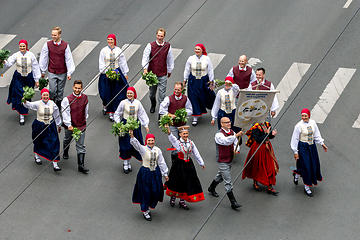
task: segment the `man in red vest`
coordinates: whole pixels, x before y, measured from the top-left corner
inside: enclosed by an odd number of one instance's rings
[[[159,82],[157,85],[149,87],[149,96],[151,101],[151,105],[150,112],[153,113],[155,112],[156,102],[156,93],[158,85],[159,87],[159,104],[164,100],[166,92],[167,78],[169,78],[174,67],[174,59],[172,49],[170,43],[163,41],[166,34],[166,30],[159,28],[156,34],[156,41],[148,43],[143,53],[142,64],[144,70],[144,74],[151,71],[156,74]]]
[[[239,58],[239,65],[232,68],[230,70],[227,76],[229,76],[233,77],[234,82],[238,85],[240,89],[246,89],[249,85],[251,83],[256,81],[256,78],[255,73],[251,67],[245,65],[248,63],[248,59],[245,55],[241,55]]]
[[[216,154],[218,165],[219,170],[217,174],[208,189],[209,192],[215,197],[220,197],[215,190],[216,186],[221,182],[224,181],[225,189],[227,193],[229,199],[231,203],[231,208],[234,209],[241,207],[241,205],[237,203],[232,191],[233,189],[233,185],[231,181],[231,176],[230,172],[234,156],[239,153],[239,145],[237,150],[236,149],[238,138],[242,136],[244,132],[240,131],[236,134],[231,128],[231,122],[228,117],[224,117],[220,119],[221,123],[221,128],[218,133],[215,134],[215,140],[217,153]]]
[[[256,71],[256,75],[257,81],[250,83],[248,87],[249,90],[275,90],[275,88],[273,84],[269,81],[265,79],[265,69],[263,68],[258,68]],[[270,113],[266,120],[266,121],[270,123],[271,122],[271,118],[274,117],[276,115],[276,111],[279,107],[279,104],[275,93],[274,99],[272,105],[270,109]]]
[[[48,70],[49,85],[50,99],[54,101],[58,106],[60,108],[63,97],[63,93],[66,81],[66,80],[71,80],[71,75],[75,70],[75,66],[70,49],[69,44],[61,39],[61,31],[60,27],[54,27],[52,30],[52,40],[45,43],[41,51],[39,62],[40,67],[41,71],[41,78],[45,78],[45,72]]]
[[[65,127],[65,135],[63,141],[63,146],[64,150],[63,155],[64,160],[69,158],[68,151],[69,153],[69,145],[72,139],[72,135],[74,127],[75,127],[82,131],[79,140],[76,140],[76,147],[78,159],[78,171],[86,174],[89,170],[84,167],[85,150],[85,146],[84,142],[85,138],[86,122],[87,122],[89,105],[87,95],[81,93],[83,88],[82,80],[75,80],[73,87],[73,93],[64,98],[61,104],[62,108],[62,112],[63,120]]]

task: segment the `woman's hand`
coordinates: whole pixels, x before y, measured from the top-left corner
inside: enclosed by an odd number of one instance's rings
[[[133,130],[129,130],[129,134],[132,139],[134,137]],[[148,128],[147,127],[147,129],[148,129]]]
[[[294,157],[296,161],[299,159],[299,155],[298,154],[294,154]]]
[[[205,169],[205,165],[203,165],[202,168],[203,171]]]
[[[35,87],[38,88],[39,86],[39,82],[35,82]]]
[[[328,149],[326,145],[324,143],[322,146],[325,152],[327,152],[327,148]]]
[[[272,131],[272,135],[275,136],[276,136],[277,132],[277,130],[276,129]]]
[[[215,123],[215,121],[213,119],[211,122],[211,125],[214,125]]]
[[[167,176],[165,176],[165,180],[168,181],[169,181],[169,177]]]
[[[147,134],[149,134],[149,129],[150,128],[146,127],[145,126]]]
[[[125,77],[128,83],[128,76],[126,75]]]

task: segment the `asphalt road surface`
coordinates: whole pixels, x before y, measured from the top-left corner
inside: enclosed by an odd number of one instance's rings
[[[215,78],[224,79],[231,67],[237,65],[239,56],[245,53],[251,60],[252,66],[266,68],[266,78],[281,90],[282,108],[271,122],[279,132],[272,142],[280,167],[275,189],[280,192],[278,196],[267,195],[264,186],[262,192],[254,192],[251,179],[237,180],[234,184],[234,195],[243,206],[238,211],[232,210],[226,195],[222,202],[208,194],[207,189],[216,173],[214,135],[218,128],[210,124],[210,112],[199,119],[199,125],[190,129],[190,137],[196,144],[205,162],[206,168],[196,167],[205,195],[205,201],[189,205],[189,211],[169,206],[169,196],[152,211],[152,222],[145,221],[138,206],[131,201],[136,175],[141,163],[132,159],[133,172],[126,175],[122,171],[122,162],[118,157],[118,141],[110,132],[111,121],[101,114],[102,104],[94,86],[89,88],[90,112],[89,124],[86,134],[86,167],[91,170],[87,175],[77,172],[75,144],[71,146],[69,159],[59,161],[62,172],[54,172],[50,161],[40,166],[34,164],[31,137],[31,124],[37,113],[30,111],[24,126],[18,124],[18,115],[6,103],[9,82],[13,71],[1,70],[0,86],[0,239],[233,239],[357,239],[360,232],[357,226],[360,213],[358,202],[360,195],[359,180],[358,141],[360,122],[358,54],[359,50],[360,0],[337,0],[319,1],[297,0],[192,1],[188,0],[66,1],[14,0],[0,2],[0,46],[14,52],[18,50],[18,41],[25,38],[36,54],[41,43],[50,37],[52,27],[58,25],[63,29],[62,37],[76,54],[76,70],[72,77],[90,83],[98,73],[98,58],[101,48],[105,46],[107,34],[114,33],[117,37],[118,46],[131,45],[125,54],[128,59],[130,86],[140,86],[141,56],[147,43],[155,40],[156,29],[160,27],[167,29],[166,39],[176,50],[175,68],[168,82],[167,94],[171,94],[174,82],[182,80],[185,62],[194,52],[194,46],[198,43],[204,44],[213,61],[218,63],[215,69]],[[302,182],[296,187],[292,182],[292,167],[296,165],[289,145],[293,128],[300,119],[300,110],[305,107],[312,109],[312,118],[316,120],[329,151],[325,153],[319,148],[323,180],[313,189],[314,198],[304,195]],[[157,114],[149,114],[148,93],[141,89],[142,102],[150,117],[150,132],[156,135],[156,143],[162,150],[170,168],[170,153],[165,150],[170,144],[157,125]],[[234,181],[241,171],[248,151],[244,144],[231,169]],[[226,193],[222,184],[216,189],[221,197]],[[71,93],[72,81],[66,84],[65,95]],[[41,95],[37,91],[34,100]],[[63,132],[59,136],[62,142]]]

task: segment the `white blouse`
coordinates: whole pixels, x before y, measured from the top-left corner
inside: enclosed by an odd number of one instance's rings
[[[184,80],[187,81],[191,72],[197,79],[202,77],[203,76],[208,75],[210,81],[214,81],[214,73],[212,64],[210,58],[207,56],[203,55],[199,58],[197,55],[193,55],[188,58],[188,59],[185,65],[184,76]],[[198,69],[199,71],[196,70]]]
[[[123,99],[125,100],[122,100],[116,110],[114,115],[114,119],[116,123],[119,123],[123,117],[125,101],[129,101],[126,103],[131,106],[139,105],[138,106],[138,110],[135,114],[140,121],[141,125],[145,126],[143,127],[148,127],[149,121],[149,119],[140,101],[136,99],[135,98],[132,102],[128,99]]]
[[[115,47],[112,51],[109,46],[105,46],[100,52],[99,59],[99,71],[104,74],[106,73],[108,65],[109,67],[110,68],[115,69],[119,67],[124,75],[125,77],[129,71],[125,56],[120,48],[115,46]],[[118,57],[118,61],[116,61],[116,57]]]
[[[32,52],[28,51],[27,50],[24,54],[20,51],[18,51],[10,56],[5,62],[5,67],[10,67],[16,63],[17,71],[24,76],[27,76],[32,71],[33,75],[35,82],[38,82],[41,75],[40,68],[35,56]],[[22,59],[26,59],[26,63],[25,70],[22,66]],[[24,69],[24,75],[22,74],[22,70],[20,69]]]
[[[324,139],[322,138],[319,130],[317,125],[315,121],[311,119],[309,119],[309,122],[305,122],[302,120],[295,125],[293,133],[291,140],[291,149],[293,150],[294,154],[298,154],[298,144],[300,140],[300,136],[303,132],[304,131],[302,127],[303,126],[307,127],[311,127],[312,132],[312,138],[315,143],[321,145],[324,143]],[[304,133],[304,134],[308,134],[308,132]]]

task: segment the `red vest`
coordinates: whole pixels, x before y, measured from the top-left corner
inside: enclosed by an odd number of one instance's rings
[[[241,89],[245,89],[249,87],[251,74],[252,74],[252,68],[247,66],[246,67],[246,71],[240,71],[239,66],[234,66],[233,69],[234,79],[233,77],[234,83],[236,83],[239,87]]]
[[[182,96],[183,97],[179,100],[176,100],[174,94],[173,94],[169,96],[170,103],[168,107],[168,112],[172,114],[174,114],[177,109],[181,109],[186,107],[185,106],[187,101],[187,95],[186,97],[183,93]],[[176,123],[174,122],[172,126],[176,126],[177,127],[185,125],[185,123],[183,122]]]
[[[259,85],[258,88],[259,86],[258,90],[270,90],[271,84],[271,82],[265,79],[265,80],[264,84]],[[252,86],[252,90],[256,90],[256,87],[258,83],[259,82],[255,81],[251,84]]]
[[[88,97],[84,94],[82,94],[80,98],[78,98],[73,102],[72,102],[76,97],[73,95],[75,94],[71,94],[67,96],[70,105],[71,125],[74,127],[76,127],[82,131],[83,131],[86,126],[86,118],[85,111],[86,105],[88,102]]]
[[[170,43],[164,42],[164,43],[163,47],[158,45],[155,40],[154,42],[150,43],[151,47],[150,59],[153,59],[149,62],[148,69],[149,73],[151,71],[158,76],[166,76],[167,74],[167,55],[170,47]],[[155,56],[154,58],[152,57]]]
[[[218,149],[218,162],[223,162],[228,163],[232,162],[233,157],[234,153],[233,148],[234,150],[234,143],[232,143],[232,144],[228,146],[216,144]],[[226,133],[221,127],[220,132],[226,137],[230,136],[235,135],[234,131],[230,129],[230,133]]]
[[[49,58],[48,70],[50,73],[57,74],[62,74],[67,72],[67,69],[65,59],[65,51],[68,45],[65,41],[61,41],[61,45],[56,46],[53,41],[48,41],[47,43]]]

